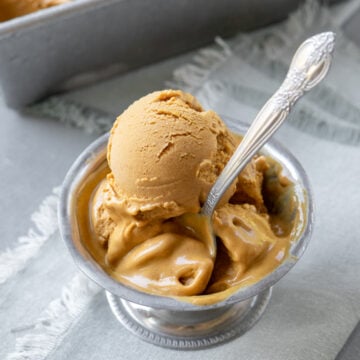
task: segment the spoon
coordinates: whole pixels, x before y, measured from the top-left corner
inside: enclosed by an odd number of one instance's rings
[[[299,98],[322,81],[330,67],[335,41],[335,34],[331,32],[324,32],[311,37],[302,43],[294,55],[285,79],[279,88],[264,105],[253,121],[239,145],[212,187],[199,214],[184,214],[181,220],[182,224],[193,231],[198,237],[207,243],[212,257],[216,258],[216,240],[212,230],[211,221],[215,208],[228,188],[252,158],[277,130],[287,117],[290,111]]]

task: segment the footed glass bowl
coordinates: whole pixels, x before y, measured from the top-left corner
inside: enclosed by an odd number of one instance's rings
[[[295,232],[288,257],[272,272],[254,284],[240,288],[225,299],[212,305],[195,305],[177,298],[154,295],[136,290],[114,280],[93,258],[81,238],[76,213],[79,192],[92,174],[102,168],[106,160],[106,149],[109,134],[105,134],[83,151],[71,167],[63,183],[59,207],[59,219],[61,235],[79,269],[104,289],[111,309],[118,320],[129,330],[144,340],[159,346],[180,349],[197,349],[216,345],[230,340],[241,335],[248,330],[259,320],[269,301],[273,285],[291,269],[302,255],[310,239],[313,225],[313,207],[311,189],[305,172],[298,161],[282,146],[273,140],[264,146],[261,153],[271,157],[282,165],[284,174],[295,184],[294,191],[301,203],[299,210],[303,223],[300,231]],[[244,133],[247,127],[236,122],[237,133]]]

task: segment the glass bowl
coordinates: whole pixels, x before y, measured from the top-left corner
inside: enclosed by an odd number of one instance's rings
[[[269,141],[263,148],[260,153],[271,157],[282,165],[284,174],[295,184],[294,191],[302,205],[298,207],[304,224],[292,240],[289,256],[272,272],[254,284],[240,288],[222,301],[209,305],[195,305],[180,299],[149,294],[124,285],[110,277],[93,258],[82,241],[76,215],[76,205],[80,190],[90,175],[99,170],[106,161],[106,149],[109,134],[105,134],[95,141],[80,154],[68,172],[63,183],[59,206],[59,220],[61,236],[80,270],[104,289],[111,309],[118,320],[129,330],[144,340],[164,347],[180,349],[197,349],[216,345],[230,340],[241,335],[248,330],[259,320],[269,301],[273,285],[283,277],[295,264],[302,255],[309,242],[313,226],[313,205],[311,189],[305,171],[293,155],[275,140]],[[245,133],[247,126],[236,121],[236,132]],[[224,118],[228,125],[235,122],[231,119]]]

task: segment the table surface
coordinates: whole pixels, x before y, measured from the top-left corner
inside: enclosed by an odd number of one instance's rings
[[[31,225],[31,215],[38,207],[44,198],[51,193],[53,188],[60,185],[70,165],[82,150],[99,135],[86,133],[84,130],[66,126],[62,123],[53,119],[36,117],[28,114],[10,109],[5,105],[0,96],[0,202],[0,231],[1,235],[0,246],[0,252],[12,247],[20,236],[26,233]],[[113,106],[116,113],[121,113],[130,103],[144,94],[151,91],[164,88],[165,81],[171,79],[173,71],[183,64],[188,63],[195,53],[191,52],[186,54],[154,64],[110,80],[118,83],[118,94],[111,94],[111,101],[117,100]],[[354,21],[348,28],[348,35],[360,45],[360,22]],[[73,92],[72,97],[80,99],[92,93],[92,87]]]

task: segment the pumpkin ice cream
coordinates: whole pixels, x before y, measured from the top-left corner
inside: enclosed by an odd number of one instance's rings
[[[5,21],[37,11],[43,9],[64,3],[71,1],[69,0],[0,0],[0,22]]]
[[[229,189],[214,213],[213,226],[218,244],[217,257],[212,256],[204,240],[179,221],[182,214],[199,212],[211,187],[238,145],[240,137],[231,133],[218,115],[212,111],[205,111],[192,95],[179,91],[167,90],[152,93],[135,102],[117,118],[111,131],[107,152],[108,167],[107,174],[90,197],[90,226],[92,235],[88,241],[90,252],[109,274],[124,284],[151,293],[169,296],[209,296],[237,286],[249,284],[270,273],[285,259],[290,243],[290,235],[296,221],[296,200],[293,194],[291,182],[282,175],[280,165],[263,156],[256,156],[248,165]],[[288,197],[286,214],[293,213],[285,219],[281,217],[278,199]],[[210,302],[216,302],[216,296]]]

